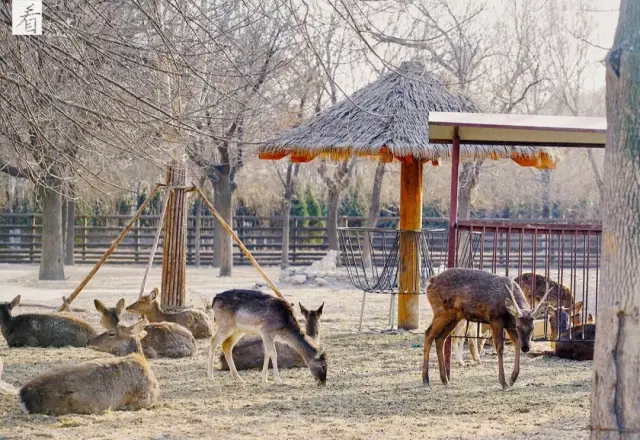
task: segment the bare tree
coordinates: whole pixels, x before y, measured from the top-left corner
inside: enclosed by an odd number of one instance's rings
[[[595,349],[593,385],[591,400],[591,439],[636,439],[640,430],[640,382],[637,375],[640,362],[640,346],[637,342],[640,326],[638,315],[640,308],[640,285],[637,281],[638,259],[640,252],[640,203],[640,177],[638,165],[640,158],[640,122],[636,116],[640,97],[640,33],[638,27],[640,20],[640,3],[629,0],[622,0],[615,41],[606,61],[608,138],[605,153],[605,172],[608,178],[604,186],[603,240],[604,244],[601,286],[603,291],[598,306],[598,333]]]

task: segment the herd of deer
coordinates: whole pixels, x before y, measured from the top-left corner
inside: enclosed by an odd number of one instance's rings
[[[317,384],[326,384],[327,360],[320,343],[320,321],[324,304],[311,312],[299,303],[300,309],[305,319],[305,332],[301,329],[294,315],[293,304],[255,290],[230,290],[215,295],[210,308],[218,328],[214,336],[210,319],[206,312],[192,309],[172,313],[163,311],[158,301],[159,290],[155,289],[126,308],[123,298],[111,309],[96,299],[93,304],[101,316],[100,324],[107,330],[99,334],[85,321],[74,315],[66,301],[66,311],[53,314],[22,314],[14,316],[11,311],[20,304],[20,296],[0,305],[0,327],[9,347],[87,347],[116,356],[50,370],[36,377],[17,390],[0,380],[0,392],[19,394],[21,407],[28,413],[59,415],[70,413],[97,413],[107,410],[147,408],[157,400],[159,385],[147,359],[160,357],[177,358],[194,356],[197,352],[196,339],[210,338],[207,374],[212,379],[216,359],[222,370],[229,370],[235,381],[244,382],[237,371],[262,367],[263,382],[267,382],[270,364],[277,384],[282,383],[278,368],[308,367]],[[543,291],[536,283],[534,309],[529,308],[526,297],[531,297],[530,279],[511,279],[481,271],[455,268],[430,278],[427,295],[433,311],[433,321],[425,333],[423,372],[423,383],[429,385],[428,363],[431,344],[435,340],[441,381],[448,385],[449,378],[444,362],[444,341],[453,332],[458,336],[465,335],[469,328],[468,322],[483,323],[490,330],[498,357],[500,384],[507,389],[503,365],[504,329],[515,345],[515,362],[510,382],[514,383],[519,373],[520,350],[528,353],[535,319],[550,310],[552,331],[559,335],[555,355],[586,360],[593,357],[594,324],[581,325],[579,310],[569,290],[545,279]],[[125,310],[140,315],[142,319],[132,325],[123,325],[120,318]],[[469,343],[473,358],[479,361],[483,344]],[[583,334],[588,341],[573,341],[570,335]],[[461,344],[456,344],[456,353],[461,362]],[[217,347],[222,346],[222,353],[215,359]],[[0,377],[2,373],[2,362],[0,358]]]

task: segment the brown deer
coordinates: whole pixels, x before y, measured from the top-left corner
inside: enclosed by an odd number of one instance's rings
[[[12,310],[19,305],[21,298],[19,294],[9,303],[0,303],[0,327],[9,347],[61,347],[66,346],[83,347],[87,346],[87,341],[97,334],[92,327],[85,321],[75,316],[66,313],[56,314],[23,314],[12,317]]]
[[[527,301],[531,301],[532,295],[532,283],[535,301],[534,305],[538,304],[545,293],[547,289],[551,289],[547,301],[548,305],[557,306],[559,304],[564,307],[572,307],[574,298],[570,289],[563,285],[560,285],[548,277],[531,273],[525,273],[515,278],[514,282],[517,283],[522,290]]]
[[[509,388],[505,379],[503,361],[504,339],[503,330],[506,330],[515,346],[515,361],[510,382],[512,386],[519,374],[520,350],[527,353],[530,349],[530,342],[534,326],[533,320],[544,312],[541,307],[550,291],[543,295],[537,309],[531,310],[521,289],[509,278],[478,270],[458,268],[452,268],[430,278],[427,294],[433,313],[432,323],[425,332],[424,355],[422,371],[424,385],[429,386],[429,351],[435,338],[441,382],[446,385],[450,384],[444,361],[444,343],[461,319],[488,324],[491,328],[494,345],[498,355],[499,379],[503,389]]]
[[[589,360],[593,360],[596,334],[596,325],[591,323],[574,325],[569,328],[570,317],[568,309],[564,308],[557,309],[553,308],[549,314],[549,318],[552,330],[552,339],[556,340],[555,347],[553,352],[546,352],[543,354],[552,354],[560,358],[580,361]],[[556,326],[559,321],[560,325],[560,333],[559,338]]]
[[[264,356],[264,346],[260,336],[246,335],[233,347],[233,359],[237,370],[259,369],[263,366]],[[314,340],[316,345],[320,347],[320,319],[322,315],[324,302],[318,309],[309,311],[302,304],[298,304],[305,319],[305,334]],[[278,354],[278,368],[301,368],[307,366],[302,358],[292,347],[276,341],[276,350]],[[226,371],[230,369],[224,356],[224,353],[220,353],[218,360],[220,364],[220,369]]]
[[[156,401],[159,390],[158,382],[143,353],[139,338],[144,336],[144,326],[148,323],[144,319],[129,328],[131,336],[135,337],[137,343],[130,348],[130,353],[124,357],[88,361],[78,364],[55,369],[44,373],[31,380],[21,388],[19,393],[21,405],[26,413],[36,413],[54,416],[73,413],[82,414],[94,414],[109,410],[132,410],[150,407]]]
[[[135,302],[127,307],[125,310],[139,314],[145,318],[150,322],[160,322],[164,321],[176,323],[188,329],[196,339],[208,338],[212,336],[212,330],[210,320],[206,313],[200,310],[193,309],[189,309],[177,312],[165,312],[162,310],[158,300],[159,290],[155,287],[149,295],[144,295]]]
[[[272,363],[274,377],[277,384],[282,383],[278,370],[277,353],[275,343],[279,340],[292,347],[305,361],[317,383],[323,386],[326,382],[327,366],[326,355],[315,344],[310,337],[303,334],[295,317],[291,305],[286,301],[258,291],[235,289],[216,294],[212,302],[212,308],[218,327],[217,333],[211,340],[208,364],[208,376],[213,380],[213,369],[215,350],[221,345],[232,376],[239,382],[244,382],[238,373],[232,356],[233,346],[246,334],[260,335],[264,346],[263,373],[263,382],[267,383],[269,359]]]
[[[147,358],[156,358],[160,357],[175,358],[190,357],[196,354],[197,350],[195,338],[189,330],[175,323],[169,322],[156,322],[147,324],[144,328],[146,335],[140,341],[144,353]],[[94,303],[97,309],[101,314],[101,324],[108,331],[89,340],[89,345],[96,350],[108,352],[112,354],[121,356],[129,352],[129,347],[135,344],[134,338],[128,334],[127,327],[119,326],[121,313],[124,309],[124,299],[119,300],[115,308],[107,308],[103,303],[96,299]]]

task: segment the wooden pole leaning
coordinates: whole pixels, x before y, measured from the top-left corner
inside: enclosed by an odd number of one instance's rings
[[[132,219],[130,221],[123,229],[117,238],[113,241],[111,245],[96,264],[90,272],[75,289],[68,299],[68,303],[71,304],[99,269],[106,261],[113,252],[114,252],[118,245],[131,229],[160,187],[164,185],[160,184],[156,184],[149,196],[143,203]],[[59,311],[62,311],[64,305],[60,307]]]
[[[200,189],[195,190],[200,196],[207,207],[220,223],[225,230],[230,234],[233,239],[251,262],[261,276],[278,297],[283,300],[287,300],[285,298],[279,290],[260,266],[242,242],[233,231],[232,229],[224,220],[215,209],[211,203]]]
[[[158,246],[159,240],[163,226],[169,198],[172,188],[166,188],[162,204],[162,208],[161,213],[156,230],[149,259],[144,274],[141,286],[139,297],[143,296],[145,290],[149,272],[152,266],[156,251]]]

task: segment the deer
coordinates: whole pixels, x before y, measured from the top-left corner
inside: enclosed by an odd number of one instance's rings
[[[3,366],[3,362],[1,357],[0,359],[0,395],[13,395],[17,394],[17,391],[14,386],[2,380]]]
[[[569,314],[569,310],[563,307],[558,309],[550,308],[549,318],[552,331],[552,339],[556,340],[555,346],[553,352],[546,352],[543,354],[551,354],[557,357],[576,361],[593,360],[596,334],[596,325],[592,323],[569,325],[570,319]],[[557,325],[559,319],[560,325],[560,331],[558,337]]]
[[[156,322],[147,324],[144,328],[146,335],[140,341],[144,353],[147,358],[157,358],[161,357],[174,358],[191,357],[197,353],[197,348],[195,338],[189,330],[177,324],[170,322]],[[120,325],[120,317],[124,308],[124,299],[119,300],[115,308],[108,308],[100,301],[96,299],[93,304],[101,314],[101,324],[107,331],[95,337],[89,341],[89,345],[96,350],[110,353],[119,356],[125,355],[135,343],[135,339],[128,333],[127,328]]]
[[[444,342],[462,319],[490,325],[494,346],[498,355],[499,381],[504,391],[514,384],[519,374],[520,351],[528,352],[534,327],[534,319],[545,312],[542,306],[551,290],[548,289],[536,308],[531,310],[520,287],[509,278],[474,269],[452,268],[430,278],[427,290],[427,295],[433,311],[433,321],[425,332],[424,353],[422,370],[423,384],[429,387],[429,352],[435,338],[441,382],[445,385],[449,385],[449,380],[444,361]],[[515,347],[515,360],[509,386],[505,379],[503,362],[504,340],[503,330],[506,330]]]
[[[38,376],[26,383],[19,391],[20,404],[25,412],[58,416],[66,414],[96,414],[108,410],[135,410],[152,406],[157,399],[159,392],[159,384],[144,354],[139,341],[144,335],[144,326],[149,322],[142,320],[125,329],[136,342],[128,348],[127,356],[87,361],[74,365],[53,369]]]
[[[264,357],[264,348],[262,340],[260,336],[251,336],[247,335],[240,340],[234,347],[233,352],[233,358],[237,370],[257,369],[261,367]],[[314,340],[316,345],[320,347],[320,319],[322,315],[324,303],[316,310],[309,311],[299,302],[300,309],[305,319],[305,334]],[[278,354],[278,368],[301,368],[306,366],[304,360],[294,349],[287,345],[276,341],[276,350]],[[229,370],[229,366],[226,361],[224,353],[220,353],[218,359],[221,370]]]
[[[143,295],[135,302],[127,307],[126,310],[140,315],[145,318],[150,322],[173,322],[187,328],[193,335],[197,339],[211,338],[212,334],[211,321],[205,312],[195,309],[189,309],[176,312],[167,312],[163,311],[159,303],[158,298],[159,292],[158,288],[154,288],[149,295]]]
[[[245,334],[260,335],[264,348],[264,354],[262,375],[264,384],[268,382],[268,366],[271,359],[276,384],[282,384],[278,369],[276,341],[281,341],[293,348],[303,359],[318,385],[326,385],[327,365],[326,354],[316,345],[310,337],[303,334],[295,317],[290,303],[259,291],[235,289],[216,294],[212,302],[212,309],[218,328],[215,336],[211,338],[207,372],[209,378],[213,379],[214,354],[220,344],[232,376],[239,383],[245,382],[238,373],[232,355],[233,347]]]
[[[515,278],[514,282],[519,285],[528,301],[532,298],[532,279],[533,281],[533,297],[535,301],[534,305],[537,304],[545,293],[547,289],[551,289],[551,292],[547,299],[548,305],[557,306],[559,304],[564,307],[572,307],[574,300],[573,294],[570,289],[563,285],[559,284],[548,277],[531,273],[525,273]]]
[[[68,314],[23,314],[12,317],[12,310],[20,304],[21,298],[19,294],[9,303],[0,303],[0,329],[10,347],[62,347],[66,346],[85,347],[89,339],[96,335],[95,330],[85,321],[78,317]]]
[[[466,337],[472,360],[481,364],[481,356],[484,350],[484,346],[490,335],[490,327],[486,324],[481,324],[479,334],[477,330],[477,324],[465,320],[461,320],[452,333],[452,353],[460,366],[465,366],[463,355],[463,348]]]
[[[562,306],[559,309],[551,305],[547,307],[550,326],[551,328],[551,339],[556,340],[561,332],[568,330],[570,326],[574,327],[582,324],[582,320],[581,311],[583,306],[583,302],[577,302],[573,307],[569,308]],[[588,320],[593,318],[589,314],[590,318]],[[560,331],[558,331],[558,326],[560,327]],[[570,320],[572,324],[568,324]],[[570,309],[572,313],[569,313]]]

